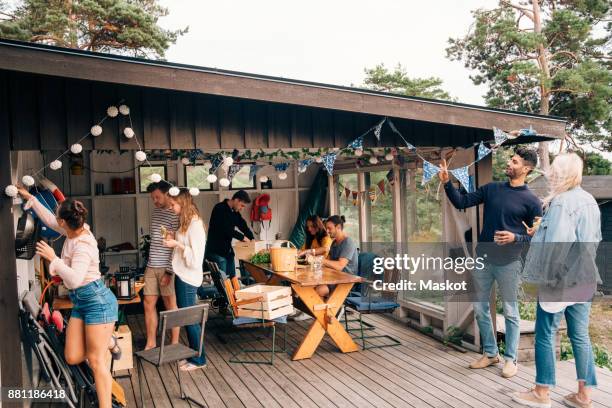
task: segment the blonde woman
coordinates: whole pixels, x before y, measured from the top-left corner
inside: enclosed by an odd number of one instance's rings
[[[571,342],[575,361],[578,386],[578,392],[564,396],[564,402],[568,407],[591,408],[590,388],[597,385],[593,354],[589,334],[589,316],[591,303],[599,278],[595,261],[597,246],[601,239],[600,212],[595,199],[581,188],[583,162],[576,153],[560,154],[556,157],[547,176],[550,192],[544,200],[545,213],[532,239],[524,270],[525,281],[536,283],[538,287],[538,303],[536,317],[535,348],[536,370],[535,387],[529,391],[511,395],[514,401],[530,407],[551,407],[550,388],[555,386],[555,353],[554,342],[556,330],[563,315],[566,319],[568,336]]]
[[[68,290],[73,306],[66,330],[65,353],[66,362],[71,365],[78,365],[86,359],[93,373],[99,408],[110,408],[112,404],[112,376],[106,364],[106,358],[109,348],[115,359],[120,358],[120,351],[113,333],[114,326],[118,316],[118,304],[116,298],[103,282],[99,269],[99,252],[96,240],[85,221],[88,213],[81,201],[67,199],[61,203],[54,214],[26,190],[20,187],[19,193],[27,201],[25,208],[32,209],[47,226],[66,237],[59,258],[53,248],[43,241],[37,242],[37,254],[49,262],[49,271],[52,276],[60,276]]]
[[[173,248],[172,266],[175,277],[175,290],[178,308],[190,307],[196,304],[196,294],[203,281],[203,265],[206,236],[204,225],[198,210],[190,193],[186,190],[181,190],[178,196],[170,198],[170,209],[179,216],[179,227],[174,238],[170,233],[162,244],[169,248]],[[204,349],[202,349],[202,354],[198,357],[190,359],[179,367],[184,371],[189,371],[206,367],[206,359]],[[201,333],[200,325],[192,325],[186,327],[190,347],[198,350]]]

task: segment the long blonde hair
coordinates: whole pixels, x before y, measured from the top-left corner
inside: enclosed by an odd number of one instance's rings
[[[549,170],[546,175],[549,188],[548,195],[543,199],[544,207],[547,207],[554,198],[560,194],[580,185],[582,181],[583,163],[582,159],[575,153],[561,153],[553,161]]]
[[[179,232],[185,233],[188,229],[191,223],[194,218],[201,219],[199,211],[193,200],[192,195],[186,190],[181,190],[178,196],[170,198],[181,206],[181,211],[179,217]]]

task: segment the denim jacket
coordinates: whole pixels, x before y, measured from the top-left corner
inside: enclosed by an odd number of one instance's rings
[[[551,202],[542,219],[539,227],[532,239],[525,263],[523,275],[525,281],[563,290],[574,286],[579,283],[601,283],[595,260],[598,245],[602,237],[601,232],[600,211],[594,197],[578,186],[555,197]]]

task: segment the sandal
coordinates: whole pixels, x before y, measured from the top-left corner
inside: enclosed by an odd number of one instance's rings
[[[109,345],[109,350],[111,353],[113,360],[119,360],[121,359],[122,351],[118,343],[118,340],[116,336],[112,334],[111,340],[112,338],[113,343],[110,347]]]

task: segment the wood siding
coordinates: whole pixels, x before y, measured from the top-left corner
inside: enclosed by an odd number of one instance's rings
[[[117,104],[121,101],[130,107],[134,132],[146,149],[257,149],[343,147],[379,121],[380,116],[227,97],[53,77],[41,76],[0,70],[0,82],[5,85],[8,98],[11,146],[13,150],[64,150],[87,134],[91,126],[104,117],[108,106]],[[492,131],[404,119],[392,119],[398,128],[410,142],[420,146],[464,146],[476,141],[492,139]],[[85,150],[128,150],[137,148],[136,141],[123,137],[123,129],[130,124],[128,118],[120,115],[114,119],[109,118],[102,124],[103,134],[97,137],[87,137],[81,143]],[[402,142],[384,125],[380,143],[371,133],[365,140],[366,146],[401,146]]]

